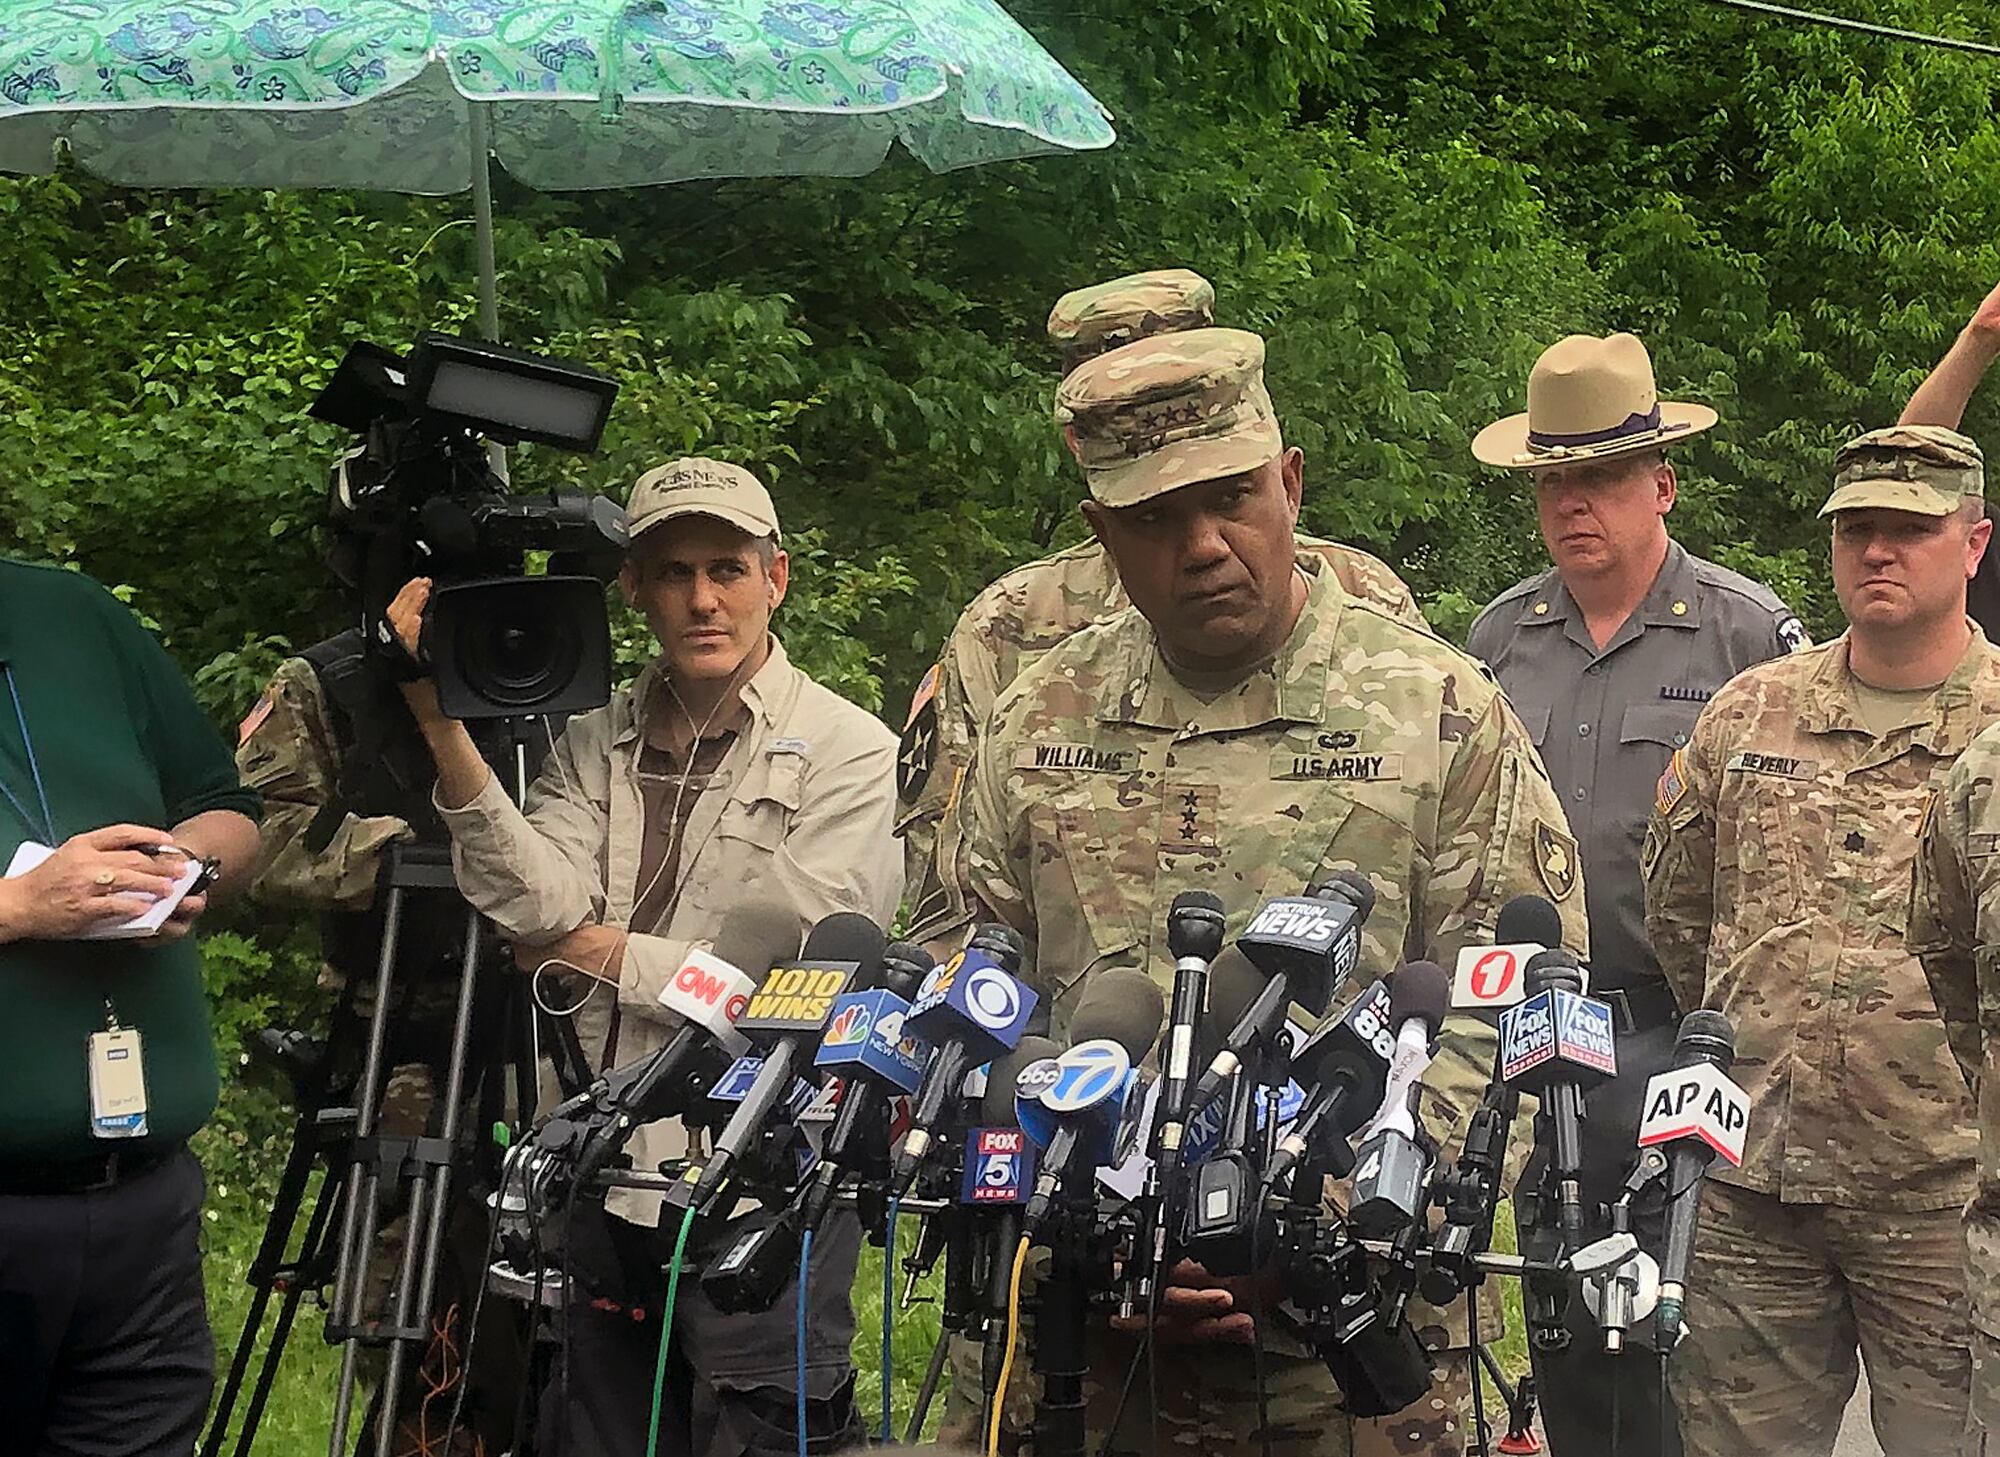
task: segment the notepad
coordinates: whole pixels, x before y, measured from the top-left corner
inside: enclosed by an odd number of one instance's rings
[[[150,936],[156,933],[195,884],[201,873],[201,862],[190,858],[174,885],[145,911],[127,921],[107,923],[79,934],[77,939],[132,939]],[[31,871],[55,853],[54,848],[25,840],[15,852],[6,872],[6,878],[18,877]]]

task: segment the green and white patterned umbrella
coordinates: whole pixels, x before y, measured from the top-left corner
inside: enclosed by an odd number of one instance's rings
[[[355,187],[440,195],[472,188],[484,235],[490,222],[485,159],[493,157],[521,182],[546,190],[621,187],[717,177],[866,174],[899,142],[933,170],[1110,145],[1114,136],[1103,106],[992,0],[330,0],[7,0],[0,4],[0,172],[47,172],[61,143],[88,169],[125,186]]]

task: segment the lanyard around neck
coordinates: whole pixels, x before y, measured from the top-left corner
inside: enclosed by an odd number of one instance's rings
[[[43,843],[53,848],[56,843],[55,829],[17,684],[11,664],[0,661],[0,674],[5,676],[41,813],[39,824],[4,780],[0,780],[0,793],[32,832],[44,835]]]

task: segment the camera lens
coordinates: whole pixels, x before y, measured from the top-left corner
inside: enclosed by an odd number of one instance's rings
[[[498,705],[532,709],[574,679],[582,657],[582,646],[572,621],[549,615],[529,616],[515,610],[472,626],[462,643],[461,669],[468,685]],[[522,601],[504,606],[526,608],[534,604]]]

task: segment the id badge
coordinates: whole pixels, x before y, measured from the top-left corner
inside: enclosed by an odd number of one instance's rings
[[[92,1135],[100,1139],[140,1138],[148,1132],[147,1105],[141,1033],[132,1027],[94,1032],[88,1039],[88,1056]]]

